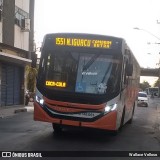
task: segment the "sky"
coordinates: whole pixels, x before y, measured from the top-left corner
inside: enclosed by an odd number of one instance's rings
[[[62,33],[66,32],[77,33],[89,33],[107,35],[124,38],[134,54],[141,67],[154,68],[158,67],[157,63],[159,62],[160,56],[160,44],[155,44],[160,42],[160,0],[35,0],[35,40],[37,47],[40,47],[43,40],[44,35],[48,33]],[[132,29],[136,27],[140,28],[141,30]],[[152,82],[153,77],[150,81]]]

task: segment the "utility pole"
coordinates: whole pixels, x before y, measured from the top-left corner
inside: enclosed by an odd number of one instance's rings
[[[158,62],[159,68],[159,77],[158,81],[159,93],[159,98],[160,96],[160,58],[159,59],[159,64]],[[160,24],[160,20],[157,20],[157,24]],[[159,55],[160,57],[160,52],[159,51]]]
[[[155,35],[149,31],[147,30],[136,27],[132,29],[141,30],[151,35],[157,39],[160,40],[160,38]],[[158,85],[159,91],[159,96],[157,97],[160,97],[160,59],[159,57],[158,68],[159,66],[158,75],[158,83],[159,81]],[[160,20],[157,20],[157,24],[160,24]],[[156,44],[160,44],[160,43],[156,43]],[[159,53],[160,55],[160,52]]]

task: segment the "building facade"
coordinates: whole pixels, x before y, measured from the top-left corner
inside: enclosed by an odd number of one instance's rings
[[[31,59],[32,55],[34,52],[34,43],[33,39],[34,27],[34,0],[0,0],[0,107],[3,107],[13,105],[17,105],[24,104],[24,95],[26,87],[25,86],[26,77],[25,70],[26,65],[31,65],[32,60]]]

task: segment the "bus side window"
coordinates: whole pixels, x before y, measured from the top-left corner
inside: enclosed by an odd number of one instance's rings
[[[125,73],[126,68],[125,70],[126,65],[124,63],[123,65],[123,69],[122,82],[122,91],[126,86],[126,71]]]
[[[127,74],[127,67],[128,67],[127,63],[128,65],[127,61],[124,65],[123,72],[123,80],[122,89],[126,88],[129,82],[129,76]]]
[[[126,73],[125,71],[124,80],[124,84],[125,86],[129,84],[128,83],[129,78]]]

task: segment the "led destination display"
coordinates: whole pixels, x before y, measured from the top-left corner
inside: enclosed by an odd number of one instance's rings
[[[108,40],[95,40],[97,39],[93,40],[91,39],[75,38],[68,38],[59,37],[55,38],[55,44],[59,46],[64,46],[79,47],[83,47],[98,48],[103,48],[107,49],[111,48],[112,44],[112,41]]]
[[[46,81],[46,86],[59,87],[66,87],[66,83],[65,82],[55,81]]]

